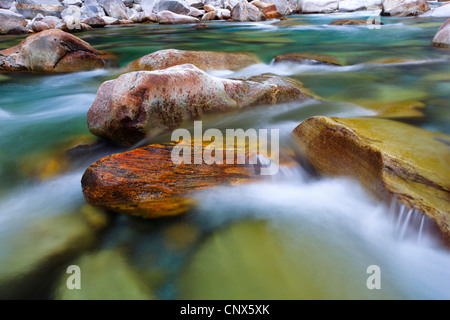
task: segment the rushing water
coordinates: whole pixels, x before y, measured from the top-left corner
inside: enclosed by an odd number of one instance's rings
[[[110,227],[96,236],[96,244],[48,265],[36,264],[49,272],[30,272],[22,289],[16,287],[23,273],[13,267],[27,264],[32,252],[47,246],[45,233],[35,237],[22,237],[22,233],[42,221],[60,216],[80,216],[84,202],[80,182],[83,172],[92,162],[116,150],[108,146],[92,150],[67,166],[60,165],[61,155],[70,147],[90,140],[86,122],[86,114],[101,83],[116,76],[115,70],[60,75],[0,74],[0,266],[12,265],[12,280],[3,285],[0,272],[1,297],[63,298],[55,288],[66,276],[64,268],[89,252],[94,255],[102,250],[122,250],[125,263],[134,270],[154,298],[165,299],[188,298],[287,298],[365,298],[450,299],[450,255],[427,236],[430,222],[400,207],[389,208],[364,192],[357,182],[345,179],[313,178],[300,166],[282,169],[282,174],[261,184],[218,188],[197,194],[198,207],[186,217],[152,221],[113,215]],[[352,117],[374,115],[374,111],[360,107],[362,101],[390,102],[414,100],[426,103],[425,118],[408,120],[427,129],[450,133],[448,102],[450,98],[450,51],[431,48],[430,42],[443,19],[383,18],[385,25],[378,29],[356,26],[327,26],[330,22],[347,14],[296,16],[290,25],[274,25],[272,21],[257,23],[210,23],[208,29],[196,30],[189,26],[142,25],[105,28],[79,35],[98,49],[111,51],[119,57],[121,66],[146,54],[162,49],[248,51],[256,54],[265,62],[237,71],[210,71],[213,75],[228,77],[246,76],[270,72],[298,79],[326,101],[255,108],[238,114],[212,116],[205,120],[205,127],[224,128],[280,129],[283,153],[291,150],[290,132],[306,118],[316,115]],[[274,65],[270,62],[275,55],[295,51],[324,53],[338,57],[346,66],[342,67],[305,65]],[[382,273],[382,290],[368,290],[366,268],[371,265],[379,265]],[[115,290],[115,279],[102,280],[97,298],[106,297]],[[402,58],[415,61],[390,65],[364,63],[386,57]],[[21,37],[5,36],[0,39],[0,49],[17,44]],[[108,276],[114,267],[105,262],[99,269]],[[367,18],[373,13],[354,13],[350,17]],[[71,225],[58,225],[62,232]],[[413,221],[413,232],[406,228]]]

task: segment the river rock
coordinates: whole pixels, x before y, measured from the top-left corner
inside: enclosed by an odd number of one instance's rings
[[[79,252],[94,244],[95,238],[95,231],[79,213],[73,213],[60,216],[36,220],[24,227],[23,231],[5,239],[2,239],[2,268],[0,268],[0,296],[3,298],[17,298],[22,297],[35,287],[43,284],[34,282],[39,282],[39,278],[47,278],[48,267],[55,267],[58,263],[72,257]]]
[[[26,18],[30,19],[34,18],[37,14],[41,13],[44,16],[54,16],[61,17],[61,13],[64,9],[64,7],[59,0],[18,0],[15,2],[15,6],[19,13],[23,15]]]
[[[179,127],[183,122],[201,118],[202,114],[207,113],[233,111],[257,105],[270,105],[293,101],[304,101],[313,97],[300,82],[270,74],[238,79],[223,79],[214,77],[190,64],[154,71],[131,72],[121,75],[118,79],[104,82],[98,91],[96,99],[88,113],[88,127],[93,134],[121,145],[132,145],[157,132],[170,130]]]
[[[62,274],[56,289],[55,300],[151,300],[155,298],[151,288],[148,287],[138,273],[129,263],[127,257],[121,249],[107,249],[86,254],[72,263],[80,268],[82,276],[81,290],[71,290],[67,288],[67,280],[70,274],[64,273]]]
[[[427,0],[383,0],[383,7],[381,15],[388,16],[416,16],[422,13],[430,10]]]
[[[450,18],[450,3],[446,3],[423,14],[419,17],[441,18]]]
[[[103,68],[111,63],[112,59],[91,47],[88,43],[70,34],[60,30],[48,30],[28,37],[18,45],[0,52],[0,70],[11,71],[30,71],[53,72],[76,72],[90,70],[98,68]]]
[[[339,2],[341,1],[337,0],[301,0],[301,4],[302,12],[305,13],[330,13],[334,12],[338,10]]]
[[[227,9],[218,9],[214,12],[216,12],[216,15],[217,19],[222,20],[227,20],[231,19],[231,11]]]
[[[190,10],[188,14],[190,16],[198,18],[204,15],[205,13],[205,11],[204,10],[200,10],[194,7],[190,7]]]
[[[342,65],[337,58],[327,55],[314,53],[300,52],[295,52],[291,53],[286,53],[275,56],[273,60],[274,63],[286,62],[295,63],[320,64],[329,65],[342,66]]]
[[[262,2],[266,2],[270,4],[272,4],[276,6],[276,10],[272,10],[274,11],[278,11],[283,15],[288,15],[296,13],[300,11],[300,0],[261,0]],[[273,11],[268,11],[271,12]]]
[[[246,2],[240,2],[232,9],[231,14],[233,20],[236,21],[244,22],[251,21],[261,21],[266,20],[266,18],[262,12],[255,6]]]
[[[6,34],[10,32],[12,30],[19,26],[24,27],[28,24],[27,23],[25,19],[22,15],[14,13],[8,10],[2,9],[0,9],[0,34]]]
[[[264,14],[269,13],[267,12],[277,11],[277,9],[275,5],[271,3],[268,3],[260,1],[253,1],[252,4],[254,5]]]
[[[167,49],[154,52],[130,63],[125,69],[126,72],[135,71],[150,71],[163,69],[177,65],[188,64],[193,64],[198,68],[204,70],[231,70],[236,71],[248,66],[262,62],[255,54],[245,52],[195,51],[190,51],[171,49]]]
[[[120,0],[101,0],[101,2],[100,3],[107,15],[111,17],[115,18],[119,20],[126,20],[130,17],[129,16],[127,8],[124,3]]]
[[[384,25],[383,23],[374,19],[369,19],[371,20],[365,19],[337,19],[339,20],[335,20],[328,25],[336,25],[334,26],[341,25],[355,25],[366,26],[375,24],[378,25]]]
[[[62,2],[66,8],[67,7],[68,7],[72,5],[80,7],[83,5],[83,1],[81,0],[63,0]]]
[[[340,12],[351,12],[365,10],[370,10],[381,9],[382,7],[382,0],[342,0],[344,1],[340,1],[339,6],[338,8]]]
[[[443,24],[437,32],[434,38],[433,37],[432,45],[436,47],[446,48],[450,48],[450,19]]]
[[[450,213],[449,209],[450,193],[450,136],[425,130],[395,121],[371,118],[361,119],[351,119],[331,118],[319,116],[311,118],[305,121],[294,130],[294,135],[297,139],[305,157],[318,172],[325,175],[338,176],[342,175],[356,178],[368,189],[381,198],[397,196],[399,201],[405,204],[410,208],[414,208],[427,215],[434,220],[441,232],[445,242],[450,245]]]
[[[190,12],[190,8],[184,1],[172,0],[167,0],[165,1],[158,1],[154,7],[153,6],[153,11],[156,13],[163,11],[169,11],[178,14],[184,15],[188,15]]]
[[[212,11],[207,13],[202,17],[201,21],[211,21],[216,19],[216,12],[214,11]]]
[[[185,212],[194,205],[192,192],[209,188],[222,184],[238,184],[256,181],[259,177],[253,173],[252,167],[247,165],[229,164],[194,164],[195,153],[191,152],[192,164],[182,163],[178,165],[173,162],[171,156],[175,143],[158,145],[151,145],[131,151],[106,157],[96,162],[87,169],[82,178],[82,186],[85,199],[89,204],[116,212],[150,218],[157,218],[178,215]]]
[[[214,6],[210,5],[204,5],[204,9],[206,13],[215,11],[215,10]]]
[[[80,19],[85,20],[91,18],[101,17],[106,16],[106,14],[104,10],[101,6],[97,4],[98,5],[84,5],[81,7],[80,14]],[[73,9],[73,7],[68,7],[71,8],[72,12],[76,13],[76,9]],[[115,19],[117,18],[112,18]]]
[[[13,0],[0,0],[0,9],[10,9],[12,6],[14,2]]]
[[[193,17],[190,16],[177,14],[169,11],[162,11],[157,14],[157,21],[161,24],[187,24],[198,23],[201,21],[197,18]]]

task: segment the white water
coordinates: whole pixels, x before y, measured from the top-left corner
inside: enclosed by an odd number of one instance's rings
[[[342,261],[327,261],[332,264],[336,263],[336,274],[350,272],[342,269],[341,262],[350,260],[356,272],[364,274],[367,267],[373,264],[380,266],[383,279],[384,289],[395,296],[410,299],[450,299],[450,255],[440,247],[424,228],[425,220],[421,215],[413,215],[413,211],[405,211],[402,217],[397,218],[389,212],[389,208],[372,199],[356,182],[345,179],[330,179],[310,180],[300,167],[286,169],[278,178],[262,183],[233,187],[224,187],[204,192],[198,193],[200,207],[195,219],[214,229],[242,220],[265,220],[274,231],[285,242],[285,249],[295,254],[297,248],[305,241],[309,244],[317,242],[326,243],[326,252],[321,253],[325,256],[328,251],[338,253]],[[344,280],[335,275],[329,275],[338,286],[346,285]],[[419,225],[410,226],[413,219],[418,219]],[[396,210],[395,205],[390,210]]]

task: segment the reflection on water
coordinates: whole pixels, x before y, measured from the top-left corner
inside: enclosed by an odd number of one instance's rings
[[[365,298],[449,298],[449,255],[427,237],[428,221],[400,207],[391,210],[365,193],[357,183],[342,179],[315,179],[300,167],[282,168],[278,178],[256,185],[218,188],[198,194],[199,207],[187,216],[151,221],[111,214],[112,223],[101,232],[85,225],[96,225],[101,216],[79,208],[84,204],[79,180],[87,166],[104,155],[119,151],[111,148],[88,149],[89,155],[69,166],[59,166],[66,150],[89,134],[86,123],[86,114],[101,83],[116,76],[117,70],[57,75],[19,74],[0,76],[0,240],[0,263],[33,266],[26,291],[20,277],[0,278],[0,297],[33,297],[64,299],[74,298],[61,291],[66,265],[80,263],[86,271],[96,275],[111,262],[117,267],[98,280],[106,291],[124,287],[130,290],[117,290],[117,299],[128,297],[169,299],[182,298],[288,298]],[[416,124],[430,129],[449,133],[449,51],[432,48],[429,44],[443,19],[381,18],[386,25],[377,31],[358,26],[328,26],[329,22],[350,14],[298,16],[280,24],[271,21],[256,23],[208,23],[208,29],[196,30],[188,26],[143,25],[124,27],[108,27],[79,35],[98,49],[110,51],[118,55],[122,66],[146,54],[162,49],[248,51],[257,54],[264,62],[237,72],[211,70],[212,75],[231,78],[270,72],[298,79],[324,100],[256,108],[237,114],[207,116],[203,128],[234,128],[279,129],[282,152],[292,154],[290,132],[303,120],[315,115],[350,117],[375,115],[377,111],[363,108],[370,105],[412,102],[426,105],[425,117],[415,119]],[[293,51],[316,52],[335,56],[345,64],[341,67],[309,65],[271,64],[274,55]],[[368,265],[380,265],[382,274],[382,291],[369,291],[365,285]],[[0,49],[17,44],[24,37],[8,36],[0,38]],[[391,64],[365,64],[381,58],[401,59],[405,62]],[[102,298],[102,293],[93,288],[85,298]],[[51,175],[31,175],[42,168],[42,162]],[[28,254],[25,248],[44,248],[46,252],[35,250],[35,255]],[[374,13],[354,13],[351,17],[366,18]],[[91,239],[82,246],[72,245],[80,239]],[[167,134],[153,139],[159,142],[171,139]],[[404,227],[411,220],[415,225],[414,232]],[[22,253],[15,256],[11,240]],[[64,254],[63,245],[71,247],[71,254]],[[22,237],[21,231],[33,236]]]

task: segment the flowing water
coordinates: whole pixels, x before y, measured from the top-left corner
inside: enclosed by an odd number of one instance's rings
[[[86,114],[101,83],[118,75],[116,69],[59,75],[19,74],[0,74],[0,267],[0,297],[42,298],[57,299],[75,297],[61,294],[60,284],[65,283],[67,266],[82,261],[82,272],[103,274],[92,280],[100,291],[89,297],[107,298],[117,289],[118,275],[110,270],[120,267],[106,257],[100,265],[92,266],[94,259],[78,259],[107,250],[119,252],[123,258],[120,266],[134,271],[149,297],[160,299],[322,299],[450,299],[450,254],[429,236],[432,224],[418,213],[395,204],[390,207],[367,194],[357,182],[347,179],[316,178],[299,165],[281,169],[281,174],[260,184],[217,188],[196,194],[198,207],[183,217],[151,221],[112,214],[109,227],[96,235],[93,244],[79,248],[69,255],[53,254],[61,248],[55,248],[74,227],[75,223],[50,223],[59,217],[79,218],[86,209],[80,182],[84,170],[97,159],[120,150],[108,145],[80,150],[67,166],[62,159],[66,149],[92,141],[86,123]],[[424,117],[403,120],[431,130],[450,133],[450,63],[450,51],[431,48],[430,42],[443,19],[383,18],[384,25],[379,30],[360,26],[327,26],[329,22],[350,14],[296,16],[285,25],[275,24],[271,21],[256,23],[210,23],[207,29],[197,30],[189,26],[140,25],[104,28],[78,35],[99,50],[106,50],[117,54],[122,66],[146,54],[162,49],[248,51],[257,54],[264,62],[238,71],[210,71],[214,75],[225,77],[247,76],[269,72],[298,79],[325,101],[255,108],[241,113],[207,117],[203,127],[232,128],[280,129],[282,153],[290,153],[294,147],[290,137],[291,131],[304,120],[315,115],[351,117],[376,115],[376,111],[363,108],[366,102],[392,103],[408,100],[419,101],[427,105]],[[313,52],[333,55],[341,60],[345,66],[271,64],[271,60],[277,54],[294,51]],[[379,265],[381,272],[381,290],[369,290],[366,285],[370,265]],[[0,49],[17,44],[24,37],[6,36],[0,39]],[[384,58],[402,58],[408,61],[390,65],[365,63]],[[351,17],[366,18],[374,13],[353,13]],[[33,233],[38,225],[46,231]],[[133,286],[133,280],[127,280],[128,286]]]

